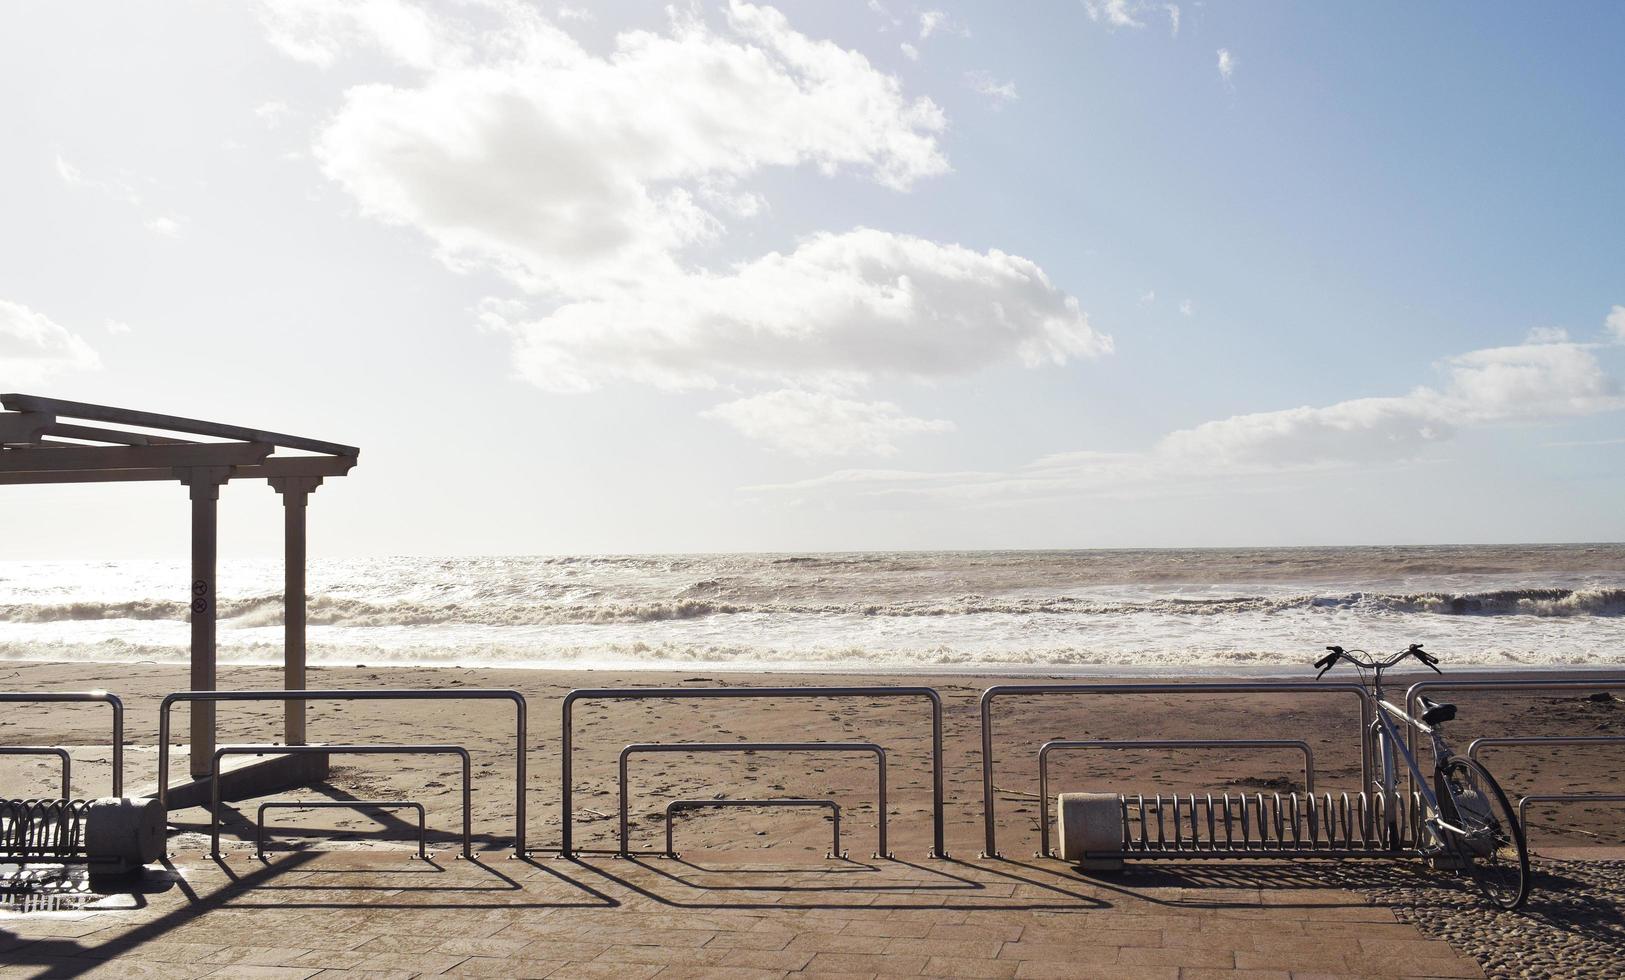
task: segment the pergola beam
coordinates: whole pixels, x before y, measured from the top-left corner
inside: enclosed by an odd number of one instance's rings
[[[30,443],[37,440],[44,429],[55,421],[54,417],[48,414],[36,412],[2,412],[0,416],[0,444],[19,443]]]
[[[14,412],[34,411],[78,419],[149,428],[248,442],[267,443],[292,449],[341,456],[356,456],[360,450],[353,447],[274,432],[158,414],[14,393],[0,394],[0,405]]]
[[[52,445],[0,451],[0,472],[47,472],[131,469],[162,467],[226,466],[260,462],[270,455],[275,447],[267,443],[222,443],[172,446],[100,446]]]
[[[142,433],[65,423],[53,422],[42,430],[43,435],[128,446],[194,445],[196,441]]]

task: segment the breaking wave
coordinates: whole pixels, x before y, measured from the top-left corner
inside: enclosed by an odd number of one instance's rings
[[[1447,592],[1311,594],[1156,599],[1144,601],[1113,601],[1062,596],[1027,599],[997,599],[968,594],[948,601],[841,603],[730,602],[717,599],[684,598],[638,603],[529,603],[508,599],[478,603],[379,602],[317,595],[307,605],[311,625],[348,627],[454,625],[524,626],[657,622],[737,615],[861,616],[866,617],[1033,616],[1062,615],[1101,617],[1142,615],[1207,616],[1348,610],[1371,614],[1426,614],[1456,616],[1625,617],[1625,588],[1503,590],[1455,594]],[[186,621],[189,607],[183,602],[140,600],[0,605],[0,622],[34,623],[111,620]],[[268,595],[219,603],[222,624],[239,627],[275,626],[282,622],[282,596]]]

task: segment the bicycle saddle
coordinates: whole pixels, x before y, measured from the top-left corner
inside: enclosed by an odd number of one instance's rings
[[[1421,715],[1421,721],[1430,726],[1453,720],[1456,716],[1457,710],[1455,704],[1435,702],[1425,696],[1421,696],[1419,700],[1424,709]]]

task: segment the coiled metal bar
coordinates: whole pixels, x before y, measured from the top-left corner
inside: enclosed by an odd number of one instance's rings
[[[561,813],[562,821],[560,858],[570,858],[573,854],[573,705],[582,700],[701,699],[726,698],[776,699],[781,698],[925,698],[930,702],[932,733],[931,741],[933,817],[933,858],[948,858],[945,846],[945,785],[943,761],[943,713],[941,697],[935,689],[927,687],[885,686],[811,686],[807,687],[725,687],[703,688],[660,687],[648,688],[578,689],[568,693],[562,703]]]
[[[272,800],[261,803],[258,808],[256,822],[256,857],[264,859],[265,815],[269,809],[347,809],[352,810],[364,808],[393,809],[415,809],[418,820],[418,858],[427,859],[426,842],[426,810],[422,803],[415,801],[330,800],[322,801]]]
[[[229,755],[294,754],[450,754],[459,756],[462,766],[463,858],[472,859],[471,829],[472,817],[471,790],[471,756],[465,747],[453,745],[425,744],[300,745],[296,746],[261,744],[224,746],[217,748],[212,757],[210,770],[211,804],[210,811],[211,857],[220,859],[221,761]]]
[[[707,808],[802,807],[826,808],[830,809],[833,826],[832,845],[828,858],[835,859],[843,857],[840,834],[840,807],[836,801],[825,799],[772,798],[768,799],[690,800],[678,800],[668,803],[665,812],[666,838],[666,856],[677,857],[674,847],[674,818],[677,813],[687,810]]]
[[[1382,794],[1333,797],[1329,792],[1320,796],[1255,792],[1251,794],[1119,795],[1119,811],[1123,820],[1121,858],[1380,857],[1415,850],[1416,842],[1406,836],[1384,841],[1382,816],[1393,806],[1396,813],[1404,812],[1404,801],[1390,803]],[[1421,806],[1419,795],[1408,806]]]
[[[630,856],[629,845],[628,760],[634,754],[665,753],[697,754],[752,752],[793,752],[866,753],[875,755],[877,767],[877,788],[878,840],[875,858],[892,858],[888,848],[887,759],[885,749],[877,743],[865,742],[836,743],[832,742],[735,742],[731,743],[637,743],[624,747],[619,756],[619,801],[620,857]]]
[[[1314,758],[1311,746],[1304,740],[1270,739],[1163,739],[1159,740],[1053,740],[1045,743],[1038,752],[1040,816],[1040,843],[1039,856],[1052,857],[1048,757],[1055,752],[1109,749],[1212,748],[1292,749],[1302,753],[1306,793],[1314,794]],[[1179,797],[1175,794],[1173,801],[1176,850],[1179,845],[1181,826]],[[1196,809],[1194,797],[1188,807],[1192,841],[1197,840]]]
[[[61,769],[60,779],[61,787],[61,798],[65,800],[71,798],[71,758],[66,748],[49,746],[0,746],[0,755],[54,755],[59,758]]]
[[[106,703],[112,712],[111,749],[112,780],[111,797],[123,797],[123,787],[124,705],[119,697],[107,691],[87,691],[83,692],[0,692],[0,703]]]
[[[1250,682],[1246,683],[1133,684],[1108,683],[997,685],[987,688],[980,698],[985,849],[983,857],[997,858],[997,823],[994,782],[995,762],[994,753],[993,706],[996,699],[1020,696],[1175,694],[1269,693],[1296,696],[1354,695],[1358,700],[1360,709],[1359,741],[1361,757],[1362,785],[1369,785],[1373,761],[1364,735],[1373,720],[1373,711],[1368,690],[1358,683],[1284,683]]]
[[[0,800],[0,860],[10,863],[53,862],[83,856],[84,827],[91,801],[69,800],[24,799],[20,800]]]

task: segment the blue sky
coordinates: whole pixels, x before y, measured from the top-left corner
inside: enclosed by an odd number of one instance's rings
[[[1625,483],[1625,207],[1619,5],[1023,4],[536,5],[378,0],[340,7],[279,0],[262,4],[12,5],[0,12],[0,127],[0,387],[307,433],[363,446],[362,466],[318,495],[311,516],[323,554],[1142,546],[1622,539]],[[7,537],[12,557],[178,555],[184,546],[185,494],[168,487],[9,488],[7,511],[34,515]],[[224,497],[229,553],[275,553],[281,514],[273,492],[236,486]]]

